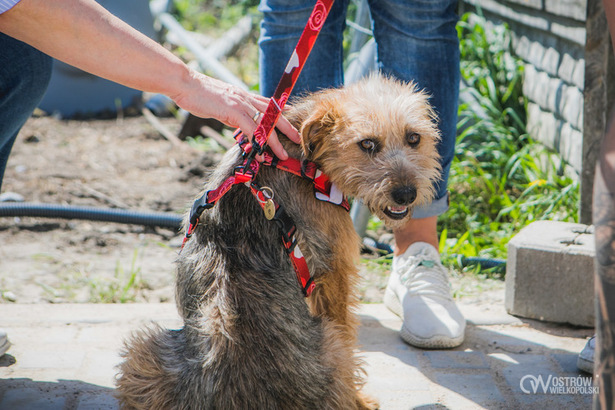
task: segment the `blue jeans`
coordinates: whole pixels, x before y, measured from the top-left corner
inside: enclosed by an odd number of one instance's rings
[[[413,217],[418,218],[440,215],[448,209],[447,183],[455,145],[460,73],[459,66],[459,47],[456,26],[458,18],[456,10],[458,0],[369,0],[373,31],[377,46],[377,62],[380,71],[405,81],[414,81],[431,95],[430,102],[438,114],[442,140],[438,147],[441,158],[442,171],[441,180],[436,183],[436,197],[432,203],[414,210]],[[265,15],[261,24],[260,49],[260,81],[261,93],[266,96],[272,95],[293,50],[296,45],[316,0],[261,0],[259,10]],[[345,27],[346,11],[349,0],[336,0],[293,91],[294,95],[323,88],[336,87],[343,84],[343,64],[342,33]]]
[[[0,33],[0,189],[2,184],[3,177],[11,149],[19,131],[41,100],[47,88],[52,73],[52,58],[22,42]]]

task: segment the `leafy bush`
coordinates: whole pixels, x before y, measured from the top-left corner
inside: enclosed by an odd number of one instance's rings
[[[461,91],[470,97],[460,104],[456,156],[451,168],[449,183],[451,198],[451,209],[441,217],[442,234],[441,249],[449,263],[453,263],[452,255],[460,254],[467,257],[506,258],[506,246],[511,237],[526,225],[536,220],[577,221],[578,183],[564,173],[564,165],[557,155],[531,139],[526,132],[526,102],[522,94],[523,65],[510,54],[510,38],[506,26],[496,26],[487,31],[485,18],[472,14],[465,14],[458,25],[461,54],[461,75],[468,88]]]
[[[233,26],[238,20],[247,15],[255,12],[258,4],[258,0],[175,0],[173,3],[175,10],[174,14],[187,30],[195,31],[224,32]]]

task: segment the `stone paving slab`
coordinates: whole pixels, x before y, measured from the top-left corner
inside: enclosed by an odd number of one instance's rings
[[[593,330],[519,319],[506,314],[503,305],[461,303],[460,307],[468,322],[466,341],[459,348],[451,350],[421,350],[406,345],[397,335],[402,322],[381,304],[363,304],[360,309],[361,325],[359,337],[368,375],[366,391],[380,400],[382,409],[445,409],[552,408],[567,409],[590,408],[592,397],[581,389],[559,388],[557,395],[550,389],[566,382],[580,384],[590,380],[576,369],[576,357]],[[8,354],[0,358],[0,409],[75,409],[79,410],[118,409],[118,403],[114,396],[115,365],[120,361],[119,352],[123,339],[132,331],[153,321],[170,328],[179,328],[180,322],[173,304],[146,304],[106,305],[102,304],[14,305],[0,304],[0,326],[6,329],[13,344]],[[540,381],[548,387],[543,391]]]

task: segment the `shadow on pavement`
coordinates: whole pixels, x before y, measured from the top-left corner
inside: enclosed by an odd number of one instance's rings
[[[52,409],[93,409],[102,410],[119,408],[117,400],[114,396],[114,389],[84,382],[77,380],[59,380],[54,382],[36,381],[26,378],[0,379],[0,410]]]

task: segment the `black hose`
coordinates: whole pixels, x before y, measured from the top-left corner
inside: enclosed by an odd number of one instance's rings
[[[457,255],[457,261],[461,267],[480,265],[482,269],[489,269],[494,268],[503,269],[506,265],[506,260],[475,257],[466,257],[462,255]],[[363,237],[363,244],[369,248],[374,249],[385,254],[390,254],[394,252],[390,245],[376,241],[374,239],[367,237]]]
[[[35,217],[88,220],[129,224],[157,227],[162,227],[177,230],[181,230],[183,219],[181,215],[169,213],[149,212],[142,212],[123,209],[103,208],[49,204],[21,202],[17,203],[0,203],[0,217]],[[505,260],[481,258],[477,257],[466,257],[458,255],[459,266],[480,265],[483,269],[502,268],[507,264]],[[368,237],[362,239],[366,246],[377,249],[387,254],[393,253],[393,249],[387,244],[378,242]]]
[[[109,222],[167,228],[179,231],[182,226],[183,216],[171,213],[149,212],[141,212],[132,210],[108,208],[101,208],[81,206],[76,206],[36,203],[0,203],[0,217],[36,217],[70,219],[76,219],[96,221]]]
[[[466,257],[462,255],[458,255],[458,262],[461,267],[470,266],[480,265],[482,269],[486,269],[497,268],[503,269],[506,265],[506,260],[496,259],[483,258],[479,257]]]

